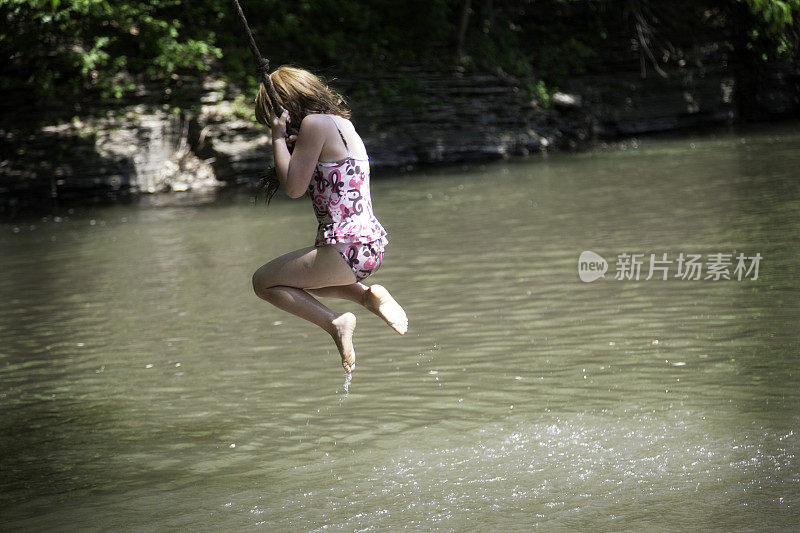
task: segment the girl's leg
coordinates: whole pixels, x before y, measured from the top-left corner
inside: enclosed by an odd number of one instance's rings
[[[386,288],[376,283],[370,287],[358,282],[352,284],[311,289],[306,291],[318,296],[346,299],[360,304],[381,318],[400,335],[406,334],[408,326],[408,320],[405,311],[394,299]]]
[[[317,296],[350,300],[364,306],[364,295],[368,292],[369,287],[360,282],[357,282],[347,285],[334,286],[311,289],[307,289],[307,291]]]
[[[329,333],[334,340],[342,358],[342,365],[347,373],[351,373],[355,366],[355,352],[352,342],[353,333],[356,325],[356,316],[350,313],[337,314],[316,299],[304,290],[286,286],[275,286],[256,292],[260,297],[283,310],[305,319],[317,325]]]
[[[342,256],[330,244],[319,247],[307,247],[282,255],[259,268],[253,275],[253,284],[257,293],[259,289],[282,285],[303,289],[347,285],[353,284],[356,280],[355,275]]]
[[[352,336],[357,321],[352,313],[337,314],[302,289],[354,284],[355,275],[337,251],[329,246],[318,247],[309,247],[286,254],[273,260],[259,268],[253,276],[253,285],[255,293],[261,298],[288,312],[312,322],[331,334],[339,349],[345,371],[351,373],[355,365],[355,352],[352,345]]]

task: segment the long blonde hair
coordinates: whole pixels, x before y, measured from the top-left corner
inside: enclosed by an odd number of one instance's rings
[[[343,96],[331,88],[321,78],[302,68],[284,65],[277,68],[270,76],[279,104],[289,112],[290,120],[287,129],[287,134],[296,134],[303,119],[309,114],[320,113],[338,115],[348,119],[352,116]],[[269,117],[275,115],[266,87],[262,81],[255,102],[255,113],[257,121],[266,126],[270,126]],[[258,187],[264,192],[268,204],[280,185],[274,167],[266,171],[259,181]]]

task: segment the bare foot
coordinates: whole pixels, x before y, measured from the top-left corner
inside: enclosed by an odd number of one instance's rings
[[[333,328],[331,334],[340,352],[342,360],[342,365],[346,373],[351,374],[355,367],[355,351],[352,342],[353,333],[356,326],[356,316],[352,313],[348,312],[341,315],[332,321]]]
[[[401,306],[396,302],[385,287],[375,284],[370,287],[364,294],[364,306],[381,318],[398,333],[402,336],[408,330],[408,320],[405,312]]]

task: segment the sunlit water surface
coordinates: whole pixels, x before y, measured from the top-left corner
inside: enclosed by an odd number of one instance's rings
[[[370,280],[386,285],[409,312],[411,330],[402,338],[353,303],[327,300],[334,309],[356,311],[358,367],[347,392],[335,345],[325,333],[256,299],[249,284],[253,269],[277,255],[311,243],[316,227],[308,202],[280,200],[265,208],[244,195],[205,204],[158,197],[146,205],[77,209],[0,225],[0,524],[6,529],[354,530],[432,529],[525,531],[536,525],[552,529],[728,531],[794,527],[800,520],[798,344],[798,235],[800,231],[800,126],[785,125],[676,139],[642,139],[611,149],[374,180],[374,208],[391,235],[383,268]],[[621,253],[667,254],[673,260],[680,253],[761,253],[757,280],[660,280],[615,280],[614,264]],[[586,284],[578,278],[578,255],[593,250],[610,262],[605,278]]]

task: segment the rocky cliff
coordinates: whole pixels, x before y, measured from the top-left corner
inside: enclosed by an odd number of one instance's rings
[[[740,119],[740,80],[726,69],[699,60],[672,70],[667,78],[651,75],[643,78],[638,69],[589,73],[567,79],[546,105],[518,82],[502,74],[410,68],[383,75],[339,80],[333,83],[352,99],[355,122],[368,148],[375,169],[412,169],[422,165],[476,161],[555,150],[584,148],[596,140],[736,122]],[[8,211],[54,199],[89,201],[143,193],[198,190],[229,184],[253,183],[270,159],[269,131],[242,116],[237,90],[219,80],[208,79],[185,83],[179,103],[162,104],[160,88],[143,89],[138,98],[112,109],[88,109],[64,103],[47,110],[32,110],[6,101],[0,131],[3,147],[0,151],[0,209]],[[795,67],[766,67],[749,86],[754,88],[760,118],[799,114],[800,106],[800,71]],[[73,115],[71,120],[49,118]]]

